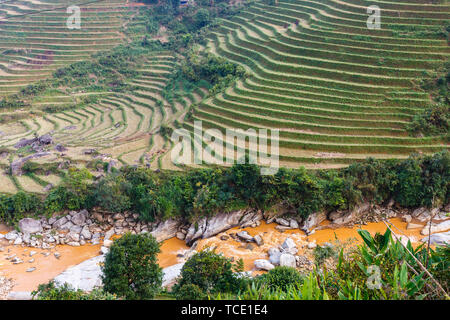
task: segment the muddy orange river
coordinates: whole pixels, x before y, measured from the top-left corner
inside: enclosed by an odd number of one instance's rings
[[[46,283],[69,267],[73,266],[98,255],[101,245],[86,245],[79,247],[60,245],[52,249],[39,249],[10,245],[4,240],[0,244],[5,249],[0,254],[0,275],[13,279],[15,283],[13,291],[31,291],[36,289],[39,284]],[[243,258],[245,271],[253,271],[253,264],[255,259],[267,258],[267,250],[271,247],[280,245],[286,237],[291,237],[296,243],[300,253],[306,250],[306,244],[310,241],[316,240],[317,244],[321,244],[339,239],[340,242],[353,241],[357,244],[361,241],[356,231],[361,227],[317,230],[313,235],[307,236],[304,232],[297,229],[281,232],[275,229],[276,224],[267,224],[263,221],[260,226],[253,228],[243,228],[253,236],[260,234],[265,242],[261,247],[254,245],[249,246],[230,238],[224,241],[219,238],[224,234],[235,233],[243,229],[233,228],[212,238],[200,240],[197,250],[209,247],[216,247],[216,252],[223,253],[226,257]],[[161,252],[158,256],[159,265],[164,268],[180,262],[177,255],[189,249],[184,242],[176,238],[172,238],[163,242],[161,246]],[[406,224],[398,218],[394,218],[389,221],[400,230],[392,229],[396,234],[409,236],[413,240],[419,240],[425,236],[420,235],[421,228],[406,230]],[[360,228],[367,230],[373,234],[377,232],[383,233],[386,229],[384,222],[366,224]],[[24,263],[14,265],[4,258],[16,254]],[[61,254],[58,260],[54,255],[55,251]],[[37,269],[32,272],[25,271],[32,267]],[[34,251],[37,253],[30,258],[30,251]],[[0,232],[5,234],[8,230],[3,228]],[[44,253],[51,253],[46,257]]]

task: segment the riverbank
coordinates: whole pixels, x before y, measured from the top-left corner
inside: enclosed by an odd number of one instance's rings
[[[313,234],[308,235],[305,231],[297,229],[279,230],[278,223],[267,223],[263,220],[257,227],[234,227],[209,238],[198,240],[195,246],[196,251],[208,248],[215,248],[216,252],[221,253],[228,257],[236,259],[242,258],[244,263],[244,269],[255,275],[263,272],[256,269],[254,264],[255,260],[266,258],[268,249],[277,246],[287,238],[291,238],[299,250],[298,254],[303,256],[312,261],[313,248],[317,245],[322,245],[328,242],[332,243],[337,239],[342,243],[353,245],[361,242],[356,231],[360,228],[368,231],[372,234],[378,232],[383,233],[386,229],[386,225],[382,222],[372,222],[365,225],[332,229],[329,221],[325,220],[318,226]],[[50,249],[32,248],[6,243],[4,239],[1,245],[4,249],[0,257],[0,271],[7,278],[11,278],[15,284],[11,291],[34,291],[40,283],[46,283],[67,269],[89,259],[99,255],[101,245],[86,244],[81,246],[58,245]],[[159,265],[163,268],[179,264],[187,258],[183,255],[187,252],[192,252],[185,242],[186,241],[173,237],[161,242],[161,252],[158,256]],[[395,233],[400,236],[408,236],[416,246],[423,237],[420,232],[427,223],[413,220],[415,228],[408,228],[409,223],[399,218],[388,219]],[[235,235],[243,230],[253,237],[260,235],[263,244],[246,243],[239,240]],[[25,263],[14,264],[7,258],[14,255],[21,258]],[[10,230],[3,228],[3,235]],[[30,268],[37,268],[30,272]]]
[[[51,249],[31,248],[18,245],[11,245],[0,239],[0,248],[3,248],[3,252],[0,252],[0,275],[3,275],[6,279],[10,279],[14,282],[13,291],[34,291],[40,283],[46,283],[60,274],[67,269],[83,262],[100,254],[101,245],[86,244],[78,247],[66,245],[58,245]],[[164,268],[178,263],[178,254],[189,249],[184,242],[176,238],[165,240],[161,245],[161,253],[158,257],[159,265]],[[13,264],[10,257],[18,257],[25,262],[18,264]]]

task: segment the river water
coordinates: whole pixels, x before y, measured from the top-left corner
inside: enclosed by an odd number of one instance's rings
[[[385,224],[381,222],[368,224],[360,227],[318,230],[313,235],[307,236],[304,232],[297,229],[281,232],[275,229],[276,224],[267,224],[263,221],[260,226],[253,228],[233,228],[212,238],[199,240],[198,249],[209,247],[215,247],[217,252],[222,253],[226,256],[236,259],[243,258],[245,271],[253,271],[253,264],[256,259],[267,258],[267,250],[272,247],[279,246],[288,236],[296,242],[300,254],[310,255],[311,251],[306,249],[307,242],[315,240],[318,245],[327,242],[334,242],[337,238],[341,242],[361,243],[360,238],[356,232],[360,228],[367,230],[373,234],[377,232],[384,233],[386,229]],[[5,240],[0,240],[0,247],[4,247],[4,251],[0,253],[0,274],[14,280],[15,284],[13,291],[32,291],[41,283],[46,283],[69,267],[73,266],[98,255],[101,245],[86,245],[79,247],[73,247],[65,245],[60,245],[52,249],[48,250],[9,245]],[[178,256],[189,249],[184,242],[176,238],[172,238],[163,242],[161,246],[161,252],[158,256],[159,265],[163,268],[179,263],[182,258]],[[265,243],[259,247],[255,244],[248,245],[237,241],[230,237],[226,240],[221,240],[221,236],[239,232],[244,229],[253,236],[260,234]],[[425,236],[420,235],[421,228],[408,230],[406,228],[407,224],[398,218],[394,218],[389,221],[399,230],[393,229],[398,235],[406,235],[413,241],[418,241]],[[16,254],[24,263],[14,265],[4,258]],[[8,230],[0,226],[0,233],[6,233]],[[59,260],[54,256],[55,251],[60,254]],[[31,272],[26,271],[33,266],[37,269]],[[36,251],[34,255],[30,257],[30,251]],[[323,222],[322,227],[326,226],[328,222]],[[51,253],[45,257],[44,253]],[[30,258],[35,261],[29,262]]]

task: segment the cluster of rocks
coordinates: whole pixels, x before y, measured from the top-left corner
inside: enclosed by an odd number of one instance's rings
[[[379,206],[366,203],[356,206],[352,211],[335,211],[328,213],[324,212],[320,212],[312,214],[300,225],[300,229],[305,231],[309,235],[322,228],[320,225],[323,221],[328,220],[332,223],[325,227],[329,228],[352,227],[355,225],[365,225],[370,222],[378,222],[387,219],[397,217],[401,218],[408,223],[407,229],[423,227],[422,234],[427,236],[429,227],[411,221],[416,220],[423,223],[432,220],[432,233],[442,231],[449,229],[450,222],[446,222],[450,219],[448,215],[450,211],[450,205],[443,206],[438,208],[430,209],[423,207],[412,210],[401,208],[394,206],[394,202],[390,201],[386,206]],[[283,226],[287,226],[287,219],[280,224],[280,219],[273,220]]]
[[[272,269],[276,266],[284,266],[296,268],[304,268],[308,269],[312,267],[313,263],[304,255],[297,255],[298,251],[299,251],[295,243],[292,239],[288,237],[280,246],[271,248],[267,251],[269,258],[267,259],[258,259],[254,261],[255,268],[259,270],[264,270],[268,271]]]
[[[25,156],[20,153],[18,155],[20,158],[11,163],[10,168],[7,172],[9,175],[9,170],[12,175],[16,175],[19,176],[23,174],[22,168],[28,161],[52,155],[53,154],[48,147],[54,143],[53,138],[50,133],[41,136],[30,139],[22,139],[13,146],[17,149],[20,149],[25,147],[30,146],[30,151],[35,152],[30,155]],[[54,149],[59,152],[63,152],[67,150],[65,147],[60,144],[57,144]]]
[[[13,281],[10,279],[8,279],[5,277],[0,276],[0,300],[5,300],[7,297],[13,286]]]
[[[302,222],[303,221],[301,217],[291,218],[274,217],[272,221],[278,224],[275,228],[280,231],[283,231],[293,229],[298,229]],[[270,218],[267,222],[270,223],[272,222]]]
[[[104,215],[97,212],[89,213],[86,209],[78,212],[72,211],[65,215],[48,218],[44,217],[38,220],[30,218],[25,218],[19,221],[18,227],[20,231],[14,230],[2,236],[11,244],[28,246],[38,248],[49,249],[59,244],[64,244],[72,246],[79,246],[87,243],[96,244],[100,244],[102,237],[106,247],[110,245],[110,238],[115,234],[119,235],[129,231],[133,233],[148,232],[153,229],[153,225],[138,221],[138,215],[129,213],[119,213],[112,215]]]
[[[186,242],[190,247],[198,240],[212,237],[234,227],[256,227],[265,219],[267,223],[276,222],[278,231],[283,231],[291,229],[302,229],[309,235],[321,228],[320,224],[326,219],[330,220],[331,224],[327,226],[333,228],[358,224],[364,224],[370,221],[380,221],[385,218],[400,217],[409,224],[409,228],[415,227],[411,220],[415,219],[421,221],[431,221],[431,233],[448,230],[450,226],[450,219],[447,215],[450,206],[430,210],[423,208],[419,208],[413,211],[395,208],[391,205],[383,208],[367,204],[363,204],[350,211],[338,211],[329,213],[321,212],[312,214],[304,221],[300,218],[288,217],[279,215],[271,216],[259,210],[240,210],[229,213],[220,213],[212,217],[203,218],[196,222],[191,224],[175,219],[171,219],[153,223],[144,222],[139,220],[139,215],[127,212],[112,214],[96,211],[89,213],[86,209],[79,212],[73,211],[58,217],[35,219],[28,218],[22,219],[19,223],[19,231],[13,231],[3,236],[12,244],[22,244],[34,247],[44,248],[50,248],[58,244],[65,244],[77,246],[87,243],[98,244],[104,237],[106,248],[110,244],[109,240],[114,234],[120,235],[126,232],[137,233],[150,232],[159,242],[175,237]],[[259,246],[263,244],[262,237],[258,236],[253,237],[244,231],[230,235],[238,240],[249,243],[255,243]],[[424,228],[421,224],[423,235],[428,235],[430,229],[428,223]]]
[[[44,147],[53,144],[53,139],[51,135],[50,134],[46,134],[42,136],[30,139],[22,139],[13,146],[17,149],[19,149],[27,146],[31,146],[32,147],[30,148],[36,152],[42,152]]]
[[[255,249],[254,248],[254,244],[255,244],[259,247],[265,244],[262,236],[260,235],[252,236],[246,231],[244,230],[236,233],[230,233],[228,234],[224,233],[220,236],[220,240],[225,241],[227,241],[230,237],[234,240],[245,244],[241,247],[251,250]]]

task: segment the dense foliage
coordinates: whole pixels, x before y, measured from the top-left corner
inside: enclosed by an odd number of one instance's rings
[[[201,80],[207,81],[212,87],[210,90],[211,93],[216,93],[228,87],[232,82],[245,76],[245,72],[244,68],[234,63],[228,61],[227,59],[210,54],[203,56],[197,51],[191,51],[183,62],[181,69],[181,74],[186,79],[191,82],[197,83]],[[181,75],[176,75],[175,77],[179,76]]]
[[[439,65],[434,72],[420,82],[420,87],[425,91],[429,93],[434,103],[420,112],[414,115],[412,121],[408,124],[407,129],[411,135],[418,136],[434,136],[443,135],[449,138],[450,120],[450,64],[448,61]],[[447,27],[447,35],[450,27]]]
[[[408,125],[408,131],[415,135],[435,136],[442,135],[449,135],[450,125],[450,104],[438,104],[426,109],[422,112],[415,115],[412,120]]]
[[[141,219],[148,221],[162,220],[173,217],[193,222],[202,217],[249,207],[270,210],[276,206],[282,205],[293,213],[304,217],[321,210],[351,209],[363,201],[369,201],[380,204],[394,199],[401,206],[411,208],[422,206],[432,207],[450,203],[450,154],[447,150],[433,155],[422,156],[414,155],[404,160],[383,160],[369,159],[340,170],[326,170],[308,171],[303,168],[297,169],[282,168],[273,176],[260,175],[260,168],[250,164],[241,164],[228,168],[201,169],[184,172],[158,172],[144,168],[125,167],[118,171],[113,172],[98,182],[92,183],[92,175],[85,169],[70,169],[62,184],[51,190],[44,200],[34,195],[22,192],[12,195],[0,195],[0,218],[4,221],[12,223],[28,213],[40,214],[58,212],[66,209],[75,210],[86,208],[100,207],[112,212],[132,211],[139,214]]]
[[[444,291],[448,292],[450,284],[450,255],[450,246],[427,250],[424,244],[414,249],[409,241],[405,248],[398,240],[394,240],[388,228],[384,235],[376,234],[373,238],[367,231],[359,230],[360,235],[365,243],[344,254],[344,249],[339,255],[336,267],[332,271],[325,268],[316,268],[311,272],[300,277],[294,276],[292,270],[287,277],[285,272],[276,271],[278,267],[270,271],[278,274],[275,279],[286,278],[282,281],[271,281],[270,286],[266,279],[270,273],[256,278],[249,283],[246,289],[237,294],[221,293],[211,297],[215,299],[272,300],[386,300],[399,299],[403,300],[416,299],[450,299],[423,270],[418,264],[428,265],[428,270],[432,276],[442,287]]]
[[[284,291],[288,290],[291,286],[302,281],[303,278],[299,271],[292,267],[282,266],[278,266],[268,272],[268,273],[261,276],[259,280],[267,285],[268,288],[277,289]]]
[[[200,300],[210,294],[214,294],[220,292],[226,292],[235,293],[244,287],[245,279],[236,274],[243,271],[243,265],[241,260],[233,265],[232,260],[210,250],[204,250],[195,254],[183,265],[180,277],[172,289],[175,295],[179,300],[199,297]]]
[[[55,285],[54,281],[50,281],[49,283],[45,284],[40,284],[37,289],[38,290],[32,292],[33,299],[38,300],[117,300],[117,297],[113,294],[108,293],[103,291],[103,289],[95,288],[91,292],[87,293],[79,289],[75,290],[66,283],[60,286]]]
[[[104,290],[129,300],[137,300],[152,299],[161,289],[162,279],[163,275],[162,270],[157,263],[157,255],[160,251],[159,244],[154,237],[149,234],[134,235],[130,233],[127,233],[119,239],[115,241],[106,255],[104,266],[102,266]]]

